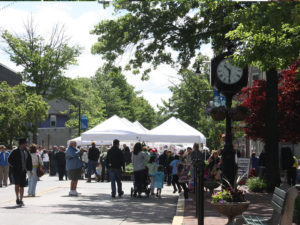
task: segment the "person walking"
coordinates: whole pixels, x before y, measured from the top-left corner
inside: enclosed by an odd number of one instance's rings
[[[158,189],[157,190],[156,195],[156,197],[161,197],[161,192],[163,187],[164,181],[164,169],[163,165],[159,165],[157,169],[157,172],[155,172],[154,177],[154,188]]]
[[[187,149],[184,155],[185,160],[187,164],[191,164],[192,162],[191,158],[192,148],[191,147],[187,147]]]
[[[251,166],[253,173],[254,176],[257,176],[258,174],[258,157],[257,159],[256,154],[254,151],[251,156]]]
[[[145,165],[148,160],[148,158],[145,152],[143,151],[142,150],[142,144],[139,142],[137,142],[134,146],[134,150],[132,156],[132,161],[134,173],[134,195],[135,197],[138,192],[138,197],[141,197],[141,194],[145,185],[146,177]]]
[[[258,162],[259,176],[260,178],[264,178],[265,169],[266,165],[266,154],[265,149],[262,149],[262,151],[259,156]]]
[[[42,157],[43,165],[45,173],[49,173],[49,164],[50,160],[49,158],[49,154],[48,150],[44,149],[43,154],[42,152]]]
[[[167,186],[171,186],[172,182],[172,168],[170,166],[171,162],[175,159],[170,149],[169,151],[168,149],[167,154],[167,170],[165,174],[167,178]]]
[[[108,150],[107,157],[107,167],[109,171],[109,175],[111,182],[111,187],[112,191],[111,194],[112,198],[115,198],[116,194],[116,183],[117,181],[118,193],[119,197],[121,197],[124,193],[122,189],[122,180],[121,182],[122,174],[122,167],[124,172],[125,170],[125,163],[123,154],[119,146],[120,142],[116,138],[113,142],[113,146]]]
[[[60,146],[59,148],[59,152],[55,155],[57,167],[58,170],[59,180],[62,181],[64,176],[66,172],[66,163],[65,148],[64,146]]]
[[[148,173],[151,181],[150,190],[151,188],[151,195],[154,195],[154,188],[155,174],[157,171],[158,166],[156,162],[156,156],[151,156],[149,161],[147,165],[148,169]]]
[[[33,144],[29,147],[29,151],[31,155],[32,161],[32,171],[29,171],[28,174],[28,196],[31,197],[35,197],[36,187],[38,179],[37,173],[37,169],[40,165],[44,165],[40,156],[37,152],[37,146],[34,144]]]
[[[88,151],[88,170],[87,175],[88,179],[87,182],[91,182],[91,177],[92,173],[95,173],[97,181],[100,181],[100,177],[96,169],[97,165],[98,167],[98,162],[100,154],[100,152],[98,148],[96,148],[96,143],[94,142],[92,142],[92,146]]]
[[[123,151],[123,153],[126,166],[127,165],[131,163],[131,155],[130,150],[128,146],[126,146]]]
[[[167,151],[169,150],[165,150],[161,156],[160,154],[158,161],[160,166],[161,164],[164,168],[164,172],[167,176],[169,168],[168,160]],[[166,177],[168,176],[165,177],[167,180],[169,186],[169,179]]]
[[[107,160],[107,148],[105,147],[104,146],[103,151],[100,156],[101,172],[101,182],[104,182],[106,174]],[[109,176],[107,173],[107,182],[109,182]]]
[[[66,152],[66,168],[68,173],[68,177],[71,181],[70,185],[70,189],[69,196],[78,196],[77,187],[78,181],[81,177],[82,163],[82,161],[80,157],[82,153],[77,148],[76,149],[77,145],[76,141],[71,141],[68,148]]]
[[[9,172],[9,166],[8,161],[9,153],[4,145],[0,145],[0,188],[5,186],[6,188],[8,184],[7,184]]]
[[[51,152],[49,154],[50,171],[49,174],[51,176],[56,176],[57,170],[57,166],[55,156],[58,151],[58,147],[55,145],[54,145]]]
[[[184,191],[184,198],[187,199],[188,199],[188,192],[187,184],[189,180],[188,178],[188,174],[190,170],[190,164],[183,164],[179,163],[178,166],[177,170],[178,174],[178,180],[179,184],[182,188]]]
[[[27,147],[27,143],[26,139],[20,139],[19,142],[19,147],[12,151],[8,159],[9,164],[12,166],[13,170],[13,174],[15,183],[15,187],[16,201],[17,205],[22,206],[24,205],[23,198],[24,192],[24,188],[26,185],[26,175],[27,171],[32,172],[32,160],[31,156],[26,147]]]

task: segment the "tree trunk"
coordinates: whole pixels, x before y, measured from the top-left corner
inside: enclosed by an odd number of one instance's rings
[[[280,175],[279,162],[278,127],[278,106],[277,108],[278,100],[278,77],[276,69],[271,69],[266,72],[267,83],[266,90],[266,117],[265,138],[266,162],[266,172],[265,176],[267,183],[267,189],[269,192],[273,192],[274,188],[280,185]]]

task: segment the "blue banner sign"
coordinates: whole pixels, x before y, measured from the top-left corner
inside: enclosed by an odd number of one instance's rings
[[[225,106],[226,104],[226,100],[225,96],[224,96],[217,91],[217,89],[214,89],[214,97],[213,102],[215,107]]]
[[[83,130],[87,130],[88,128],[88,117],[84,115],[82,116],[81,117],[81,129]]]

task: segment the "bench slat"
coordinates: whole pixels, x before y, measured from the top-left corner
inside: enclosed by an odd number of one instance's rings
[[[283,190],[276,187],[271,201],[271,204],[274,210],[275,210],[279,213],[282,214],[284,210],[285,201],[287,196],[287,192],[286,192]]]
[[[277,204],[277,205],[282,207],[284,205],[285,201],[285,199],[280,197],[280,196],[274,194],[271,201],[273,204],[273,202]]]
[[[288,196],[286,191],[276,187],[273,194],[272,198],[271,203],[273,210],[273,214],[271,220],[275,220],[274,219],[273,217],[276,215],[281,215],[284,213],[284,209],[286,202],[287,196]],[[251,215],[243,215],[243,217],[246,223],[250,225],[268,225],[269,223],[265,218],[261,216]]]
[[[243,215],[243,217],[247,224],[252,225],[268,225],[268,224],[264,217],[252,215],[245,214],[247,215]]]
[[[275,187],[274,194],[279,196],[284,199],[286,198],[287,192],[286,191],[281,189],[277,187]]]

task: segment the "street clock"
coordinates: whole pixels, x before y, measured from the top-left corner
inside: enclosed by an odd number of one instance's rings
[[[219,92],[223,93],[225,96],[229,94],[233,95],[240,91],[242,87],[246,86],[248,81],[248,71],[247,67],[245,68],[241,68],[236,66],[232,64],[232,59],[226,57],[231,54],[229,53],[224,53],[220,55],[219,55],[212,59],[211,66],[211,85],[216,87],[217,88]]]

